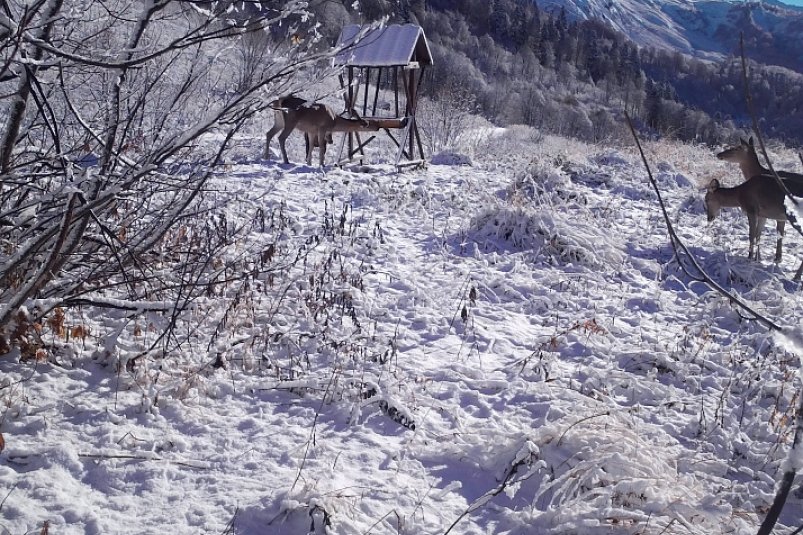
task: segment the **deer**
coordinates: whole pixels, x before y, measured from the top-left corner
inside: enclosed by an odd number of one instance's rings
[[[713,179],[708,185],[705,197],[705,205],[709,223],[719,215],[722,208],[733,207],[738,207],[747,215],[749,231],[749,242],[748,259],[760,260],[759,239],[767,219],[771,219],[781,223],[790,219],[784,203],[786,194],[778,183],[774,176],[770,174],[760,174],[752,177],[748,180],[734,187],[722,187],[718,179]],[[780,235],[777,241],[776,248],[775,262],[780,262],[783,236],[783,227],[779,226]],[[794,280],[799,280],[803,271],[803,262],[794,276]],[[789,186],[789,181],[784,179],[784,185]]]
[[[307,104],[307,101],[292,94],[290,94],[282,99],[272,102],[269,106],[273,107],[274,104],[278,107],[274,108],[274,125],[266,134],[266,141],[264,155],[264,159],[270,159],[270,154],[269,147],[272,139],[277,133],[281,132],[285,129],[287,109],[296,109],[302,107]],[[305,154],[309,152],[311,141],[313,147],[318,147],[317,137],[315,140],[310,140],[309,134],[304,133],[305,143]],[[327,136],[327,143],[334,143],[330,132]],[[286,152],[282,145],[282,152],[285,157],[285,163],[287,163]]]
[[[770,170],[761,165],[756,151],[753,137],[751,136],[747,141],[740,137],[740,144],[726,149],[716,155],[719,160],[731,162],[738,164],[746,181],[754,176],[762,174],[772,174]],[[785,181],[785,183],[792,193],[796,195],[803,195],[803,174],[785,171],[778,171],[779,177]],[[796,194],[795,189],[801,192]]]
[[[753,178],[759,176],[769,176],[771,180],[770,192],[760,200],[765,203],[771,198],[778,200],[775,213],[779,210],[784,213],[784,218],[767,217],[776,220],[776,227],[779,235],[776,245],[776,253],[774,261],[780,263],[782,256],[782,243],[785,232],[785,224],[788,219],[785,215],[784,202],[784,193],[775,180],[770,170],[761,165],[756,151],[753,136],[747,140],[740,138],[740,144],[721,151],[716,155],[719,160],[737,163],[746,181],[743,185],[748,183]],[[803,196],[803,174],[784,171],[778,171],[777,173],[790,193],[798,197]],[[754,231],[759,233],[753,236],[754,229],[748,213],[750,228],[751,252],[753,245],[753,238],[758,241],[761,231],[764,227],[764,220],[760,224],[760,228]],[[747,190],[761,196],[760,192],[754,191],[758,188],[757,184],[768,184],[767,180],[759,180]],[[724,206],[739,206],[747,213],[744,205],[721,205]],[[709,210],[709,221],[713,220]],[[756,252],[758,255],[758,246],[756,242]],[[711,184],[709,184],[709,194],[711,191]],[[780,194],[779,201],[777,195]],[[795,278],[799,278],[799,273]]]
[[[332,143],[332,132],[378,131],[379,125],[360,118],[352,119],[338,116],[326,105],[319,103],[312,103],[291,94],[273,101],[269,105],[274,111],[275,125],[266,133],[266,146],[265,151],[266,159],[269,154],[269,145],[273,136],[280,131],[279,141],[284,163],[289,163],[285,146],[286,139],[295,128],[304,132],[306,141],[307,165],[311,165],[312,151],[315,146],[319,147],[319,163],[323,168],[327,143]]]

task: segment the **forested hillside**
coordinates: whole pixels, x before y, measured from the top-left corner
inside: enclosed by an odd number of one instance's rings
[[[437,63],[426,90],[434,98],[453,99],[462,106],[474,104],[483,115],[500,124],[523,123],[545,131],[594,141],[624,135],[622,111],[626,110],[656,135],[668,135],[682,139],[716,143],[749,126],[744,96],[740,58],[727,58],[719,62],[699,61],[675,52],[651,48],[640,48],[600,20],[570,21],[563,10],[543,11],[531,0],[469,0],[458,3],[444,0],[360,0],[359,5],[343,0],[342,4],[324,1],[314,5],[328,40],[333,42],[344,22],[367,22],[389,14],[391,22],[415,22],[424,27]],[[781,67],[763,65],[750,61],[750,86],[765,133],[791,144],[803,143],[803,74]],[[751,60],[751,48],[745,51]]]

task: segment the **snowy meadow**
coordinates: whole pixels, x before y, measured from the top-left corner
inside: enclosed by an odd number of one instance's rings
[[[458,155],[436,154],[426,168],[398,173],[381,152],[368,154],[367,164],[320,168],[261,160],[261,134],[238,137],[235,153],[219,169],[185,221],[165,237],[150,264],[155,277],[182,279],[168,259],[203,247],[220,282],[183,303],[179,312],[79,307],[48,316],[31,355],[13,351],[0,359],[0,429],[6,445],[0,456],[0,533],[49,533],[418,534],[753,534],[766,513],[791,439],[794,410],[800,390],[800,358],[708,286],[690,279],[678,266],[656,198],[634,148],[590,145],[518,127],[474,138]],[[762,262],[747,260],[747,221],[737,209],[708,224],[703,203],[704,187],[713,177],[733,186],[740,181],[739,168],[716,160],[712,148],[658,142],[646,144],[647,155],[677,232],[713,279],[782,325],[796,326],[803,309],[800,285],[791,279],[803,253],[800,236],[789,230],[782,264],[771,263],[775,229],[766,226]],[[789,533],[803,524],[803,494],[798,481],[776,533]],[[795,169],[795,154],[777,150],[775,167]],[[293,146],[290,161],[302,162],[300,146]]]

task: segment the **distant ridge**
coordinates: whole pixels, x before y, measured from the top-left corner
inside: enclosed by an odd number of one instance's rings
[[[777,65],[803,72],[803,7],[789,5],[777,0],[748,1],[708,0],[537,0],[540,8],[549,11],[563,7],[568,17],[579,19],[602,19],[640,45],[679,51],[697,58],[716,61],[738,53],[739,35],[744,34],[749,56],[765,64]]]
[[[781,7],[799,11],[803,12],[803,5],[796,5],[780,1],[781,0],[763,0],[763,2],[767,4]]]

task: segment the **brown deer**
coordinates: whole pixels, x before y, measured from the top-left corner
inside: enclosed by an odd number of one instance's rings
[[[761,165],[756,151],[753,137],[751,136],[747,141],[740,137],[740,144],[729,148],[717,154],[717,159],[738,164],[746,180],[760,174],[771,174],[770,170]],[[782,178],[787,186],[794,195],[803,195],[803,174],[785,171],[778,171],[779,178]]]
[[[379,129],[378,125],[360,118],[352,119],[337,116],[328,106],[318,103],[311,103],[289,94],[270,103],[270,107],[281,115],[281,127],[277,127],[278,119],[266,136],[266,146],[265,151],[266,159],[269,154],[269,145],[273,135],[280,131],[279,141],[284,163],[289,163],[285,146],[286,139],[295,128],[304,132],[307,140],[307,164],[311,166],[312,150],[316,145],[319,149],[319,163],[322,168],[324,164],[327,141],[331,142],[333,132],[375,131]],[[275,120],[279,116],[275,114]]]
[[[721,208],[738,207],[747,215],[749,228],[749,244],[748,259],[760,260],[759,243],[759,238],[767,219],[772,219],[781,222],[787,221],[787,214],[784,204],[785,195],[773,175],[761,174],[752,177],[747,181],[732,188],[722,187],[717,179],[711,180],[705,198],[705,204],[709,223],[714,220],[720,213]],[[780,234],[776,246],[775,262],[780,262],[783,236],[782,227],[778,226]]]
[[[738,145],[728,148],[717,154],[717,159],[738,164],[746,181],[760,175],[765,175],[772,178],[774,188],[769,196],[776,197],[780,193],[779,207],[783,211],[783,192],[773,178],[770,170],[762,166],[756,151],[752,135],[747,141],[741,138]],[[803,196],[803,174],[784,171],[777,171],[778,175],[782,180],[787,189],[795,196]],[[786,216],[781,219],[773,217],[768,217],[777,221],[776,225],[779,235],[776,245],[775,263],[781,262],[782,257],[782,243],[785,231]],[[755,240],[759,239],[761,230],[765,226],[762,221]],[[750,251],[752,251],[753,239],[751,234],[751,246]],[[709,211],[709,221],[712,219]],[[764,183],[763,179],[757,183]]]
[[[269,147],[272,139],[277,133],[281,132],[285,129],[286,121],[285,117],[288,109],[296,109],[302,107],[307,104],[307,101],[292,94],[280,99],[283,107],[279,108],[274,108],[274,125],[266,134],[266,141],[264,155],[264,159],[270,159],[270,154]],[[304,132],[305,144],[305,154],[309,152],[311,142],[313,147],[318,147],[317,139],[311,140],[308,134]],[[327,137],[327,143],[332,144],[333,140],[330,132]],[[286,152],[282,145],[282,153],[285,159],[285,163],[287,163]],[[269,105],[272,106],[279,103],[279,99]]]

